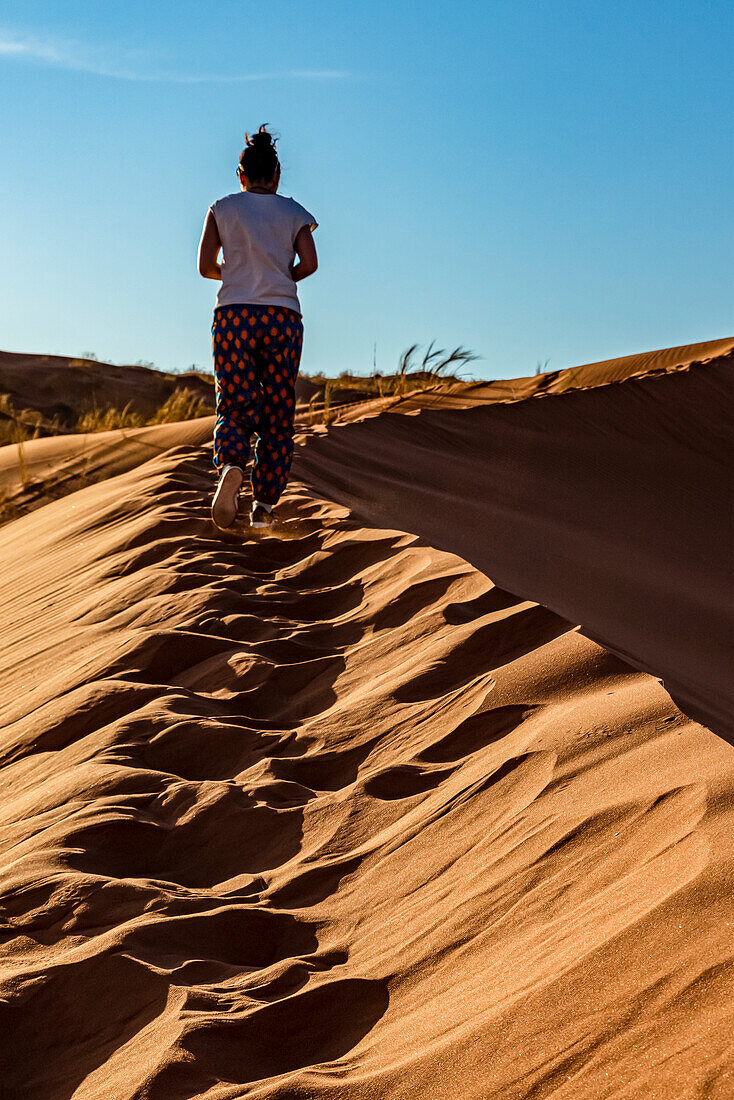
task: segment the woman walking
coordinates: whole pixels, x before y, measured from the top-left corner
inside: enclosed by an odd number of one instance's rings
[[[300,363],[303,328],[296,283],[317,270],[317,256],[311,233],[318,225],[312,215],[294,199],[278,195],[280,165],[272,136],[262,124],[254,135],[247,134],[237,169],[241,190],[216,200],[208,209],[198,253],[198,270],[203,277],[220,280],[212,326],[216,400],[213,465],[220,474],[212,505],[212,519],[221,529],[231,526],[237,516],[239,496],[250,454],[251,434],[257,435],[251,472],[252,502],[249,519],[252,527],[266,527],[273,523],[273,509],[285,488],[292,461],[295,407],[295,385]],[[223,253],[223,264],[217,263],[220,247]]]

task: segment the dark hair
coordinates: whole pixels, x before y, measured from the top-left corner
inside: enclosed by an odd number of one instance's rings
[[[254,134],[245,133],[246,145],[240,155],[240,168],[250,182],[262,180],[270,181],[275,175],[280,166],[275,146],[275,140],[266,128],[266,124],[262,124]]]

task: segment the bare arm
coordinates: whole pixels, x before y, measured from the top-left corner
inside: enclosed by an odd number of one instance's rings
[[[294,247],[300,261],[291,268],[294,282],[302,280],[315,272],[319,266],[312,232],[308,225],[304,225],[299,231],[296,238]]]
[[[219,252],[222,246],[215,218],[211,210],[209,210],[205,221],[198,252],[198,271],[203,277],[221,280],[221,267],[217,261]]]

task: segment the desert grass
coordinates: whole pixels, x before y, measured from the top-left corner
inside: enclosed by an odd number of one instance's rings
[[[172,392],[163,404],[152,415],[147,417],[133,409],[131,401],[121,409],[111,406],[101,409],[94,406],[80,415],[73,430],[80,433],[91,433],[116,429],[134,428],[167,423],[172,423],[212,415],[215,410],[204,398],[187,387]]]
[[[182,388],[172,392],[166,402],[162,405],[148,422],[151,424],[170,423],[212,415],[216,411],[202,396],[187,388]]]
[[[336,389],[349,389],[364,393],[365,397],[403,395],[412,390],[429,388],[435,385],[461,381],[461,375],[457,372],[460,367],[481,357],[460,345],[451,351],[435,347],[435,341],[429,345],[421,359],[419,344],[412,344],[400,357],[397,371],[387,374],[373,370],[370,375],[358,375],[345,371],[335,378],[331,378],[321,373],[311,375],[301,371],[301,376],[332,391]]]
[[[0,524],[8,522],[18,517],[22,511],[18,504],[6,490],[0,491]]]
[[[3,392],[0,396],[0,446],[15,443],[21,443],[28,439],[37,438],[40,434],[44,434],[45,424],[42,414],[32,409],[23,410],[19,412],[13,407],[10,395]]]
[[[48,421],[35,409],[14,410],[9,393],[0,394],[0,445],[14,445],[17,450],[17,467],[20,491],[0,491],[0,524],[10,521],[29,510],[43,486],[31,477],[25,451],[26,442],[39,436],[77,434],[86,435],[113,429],[125,429],[180,421],[210,415],[215,411],[202,396],[189,388],[172,391],[167,400],[149,417],[133,410],[130,402],[122,409],[109,406],[103,409],[93,407],[82,413],[73,427],[59,423],[56,419]],[[75,475],[56,486],[47,485],[40,494],[63,495],[97,481],[105,475],[88,469],[88,458],[83,452],[86,445],[82,442],[83,451],[76,456],[84,459],[82,467]]]
[[[9,393],[0,394],[0,445],[14,444],[17,449],[17,459],[19,478],[23,490],[28,485],[29,476],[24,447],[25,442],[29,439],[38,437],[42,416],[34,410],[24,410],[24,414],[19,414],[14,410]]]
[[[437,385],[458,382],[463,380],[459,372],[460,367],[481,357],[460,345],[451,351],[435,347],[435,341],[429,345],[421,358],[419,344],[412,344],[400,357],[397,371],[390,374],[384,374],[375,370],[369,375],[357,375],[344,371],[334,379],[323,374],[307,374],[301,371],[301,376],[316,384],[324,387],[322,408],[316,409],[318,393],[313,395],[308,404],[309,424],[320,423],[329,424],[336,414],[333,404],[335,390],[348,389],[363,394],[364,398],[393,396],[402,397],[415,390],[425,390]]]
[[[80,415],[73,430],[81,434],[85,434],[116,429],[140,427],[145,426],[146,418],[141,414],[132,410],[132,402],[128,402],[122,410],[110,405],[101,410],[95,406],[87,410]]]
[[[323,423],[328,425],[332,418],[332,393],[336,386],[336,381],[333,379],[328,379],[324,387],[323,412]]]
[[[27,424],[15,414],[8,394],[1,394],[0,399],[0,412],[3,418],[0,422],[0,445],[16,445],[18,472],[22,493],[26,490],[31,480],[28,469],[24,447],[25,442],[37,434],[38,424]],[[20,514],[20,510],[11,493],[5,490],[0,493],[0,523],[7,522]]]

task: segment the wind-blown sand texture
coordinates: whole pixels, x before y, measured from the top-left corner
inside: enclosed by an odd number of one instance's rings
[[[3,1096],[28,1100],[130,1100],[366,1098],[705,1098],[732,1097],[734,756],[728,744],[679,710],[655,677],[663,675],[683,707],[725,731],[729,690],[721,678],[734,635],[723,544],[730,536],[733,366],[730,352],[702,344],[684,364],[577,393],[456,408],[435,393],[325,430],[302,431],[278,533],[248,540],[242,527],[217,536],[208,521],[211,449],[200,440],[204,421],[172,426],[195,434],[135,467],[40,507],[2,527],[0,884],[0,1079]],[[605,640],[605,649],[578,631],[577,623]]]
[[[49,436],[0,447],[0,493],[6,504],[6,510],[22,514],[88,485],[136,468],[154,456],[162,454],[179,445],[204,445],[212,436],[214,417],[208,416],[187,421],[134,428],[120,428],[99,432]]]

